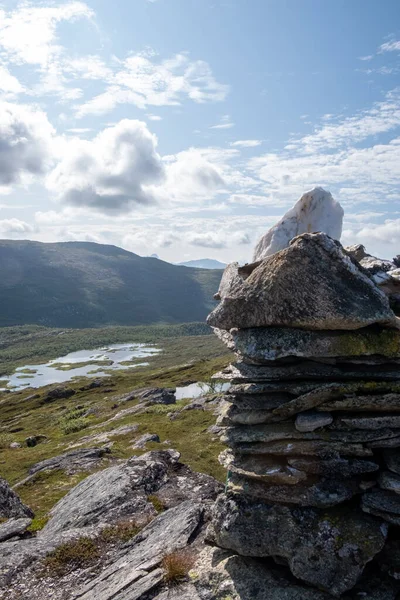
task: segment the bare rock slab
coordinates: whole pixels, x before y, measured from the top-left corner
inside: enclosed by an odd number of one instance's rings
[[[241,286],[237,286],[224,297],[220,303],[208,317],[208,324],[219,329],[245,328],[274,326],[291,327],[314,330],[355,330],[374,324],[390,325],[396,328],[396,318],[385,295],[362,269],[358,263],[354,261],[344,252],[340,243],[321,233],[310,234],[306,233],[293,239],[289,247],[266,258],[260,263],[254,263],[252,272],[244,279]],[[246,266],[238,269],[238,274],[246,275],[252,267]]]
[[[163,571],[159,566],[165,554],[186,547],[190,538],[199,525],[202,517],[203,510],[200,504],[188,501],[163,513],[138,534],[128,546],[123,556],[108,567],[101,574],[73,596],[73,600],[138,600],[155,587],[163,580]]]
[[[179,453],[173,450],[147,452],[139,457],[133,457],[124,463],[108,468],[89,476],[76,486],[54,506],[50,513],[50,519],[39,535],[46,538],[54,536],[56,533],[74,528],[82,528],[119,519],[135,517],[138,522],[145,522],[157,514],[152,503],[148,499],[149,495],[156,494],[167,508],[172,507],[181,502],[190,498],[196,501],[214,499],[223,486],[210,476],[195,472],[179,462]]]
[[[277,556],[285,559],[293,575],[302,581],[338,597],[354,586],[362,573],[366,564],[382,550],[386,539],[387,527],[376,520],[347,509],[343,511],[337,509],[326,512],[308,508],[294,509],[278,505],[272,506],[234,495],[221,495],[215,504],[212,522],[208,531],[208,536],[211,541],[221,547],[236,552],[242,556],[257,557]]]

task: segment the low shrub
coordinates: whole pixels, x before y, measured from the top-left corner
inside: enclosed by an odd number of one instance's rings
[[[94,540],[88,537],[81,537],[81,538],[63,543],[45,557],[42,562],[42,569],[40,573],[41,576],[56,576],[61,577],[73,571],[78,568],[85,568],[96,562],[100,557],[100,549],[98,543]]]
[[[165,555],[161,565],[164,570],[164,581],[170,586],[179,584],[185,579],[186,579],[195,562],[195,553],[187,549],[178,550]]]
[[[59,423],[61,431],[66,435],[80,431],[88,427],[90,423],[89,419],[83,418],[78,418],[66,420],[64,418]]]
[[[102,530],[99,537],[103,542],[107,543],[126,542],[133,538],[139,532],[141,528],[134,522],[128,520],[124,521],[121,521],[107,527]]]

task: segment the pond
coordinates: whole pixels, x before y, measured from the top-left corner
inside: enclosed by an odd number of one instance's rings
[[[228,390],[231,384],[228,382],[213,382],[212,384],[201,382],[196,382],[198,383],[193,383],[186,386],[178,387],[176,389],[176,399],[178,400],[182,399],[197,398],[209,393],[219,393],[224,392]]]
[[[50,384],[67,382],[77,377],[103,377],[109,375],[111,371],[129,369],[141,366],[147,366],[149,362],[140,362],[141,359],[153,356],[162,351],[151,344],[125,343],[89,350],[82,350],[59,357],[44,364],[34,365],[27,365],[20,367],[10,376],[1,376],[1,380],[7,382],[6,388],[0,388],[0,392],[9,389],[16,391],[29,387],[36,388]]]

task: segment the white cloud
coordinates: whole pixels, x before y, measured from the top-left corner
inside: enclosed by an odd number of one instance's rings
[[[6,219],[0,220],[0,234],[4,235],[5,234],[24,234],[28,233],[33,232],[33,227],[27,223],[16,218],[12,218],[10,219]]]
[[[249,148],[254,147],[260,146],[262,144],[262,140],[237,140],[239,141],[232,142],[230,145],[233,147]]]
[[[65,72],[75,76],[77,78],[96,80],[103,80],[112,76],[112,71],[99,56],[92,55],[85,56],[66,61],[64,67]]]
[[[0,9],[0,45],[8,55],[9,59],[18,64],[29,64],[47,67],[54,58],[62,53],[63,49],[57,42],[56,32],[57,25],[63,21],[73,21],[80,18],[86,18],[91,19],[95,14],[84,2],[76,1],[53,6],[37,6],[27,3],[20,4],[14,11],[7,13]]]
[[[162,119],[163,118],[157,115],[149,114],[147,114],[148,119],[152,121],[161,121]]]
[[[392,40],[392,41],[382,44],[379,48],[379,53],[389,52],[396,51],[400,51],[400,40]]]
[[[77,107],[77,116],[82,117],[89,114],[103,114],[112,110],[119,104],[127,103],[136,105],[140,110],[150,106],[178,106],[186,98],[198,103],[216,102],[224,100],[229,90],[228,86],[220,83],[214,78],[210,66],[205,62],[200,60],[192,61],[186,53],[175,54],[172,58],[159,61],[154,54],[149,52],[129,55],[124,61],[119,61],[120,69],[107,79],[108,86],[105,91]]]
[[[363,140],[371,136],[390,131],[400,125],[400,88],[397,88],[392,91],[387,93],[384,101],[377,102],[369,109],[365,110],[354,116],[344,118],[335,123],[324,124],[321,128],[317,129],[313,133],[298,140],[291,140],[286,149],[298,149],[310,153],[325,149],[336,148],[343,146],[350,145]]]
[[[5,65],[0,64],[0,93],[1,93],[7,96],[13,96],[23,92],[24,88],[17,78],[10,73],[8,69]]]
[[[44,173],[52,160],[52,152],[53,138],[55,133],[44,112],[35,106],[18,105],[7,102],[0,102],[0,184],[7,185],[20,182],[27,174],[36,175]]]
[[[214,125],[209,128],[211,129],[229,129],[234,127],[234,123],[231,120],[231,119],[229,115],[226,115],[222,116],[219,124]]]
[[[369,61],[373,59],[373,55],[367,55],[363,56],[359,57],[358,56],[359,60],[364,61]]]
[[[117,124],[102,131],[92,140],[72,139],[66,144],[63,158],[47,179],[47,186],[63,203],[81,207],[89,207],[105,213],[121,213],[129,211],[134,205],[147,205],[156,201],[150,186],[158,183],[164,176],[164,167],[160,157],[156,150],[158,140],[147,128],[146,124],[140,121],[124,119]]]
[[[211,159],[204,150],[196,148],[191,148],[172,156],[164,157],[164,161],[166,165],[166,182],[156,192],[161,202],[186,203],[200,202],[214,196],[218,191],[224,187],[225,183],[222,167]]]

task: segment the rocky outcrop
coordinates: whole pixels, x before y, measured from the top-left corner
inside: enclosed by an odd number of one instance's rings
[[[0,542],[3,542],[11,538],[17,537],[25,533],[26,529],[29,527],[32,522],[32,518],[11,518],[4,522],[5,523],[0,523]]]
[[[213,327],[226,330],[233,328],[244,329],[254,327],[292,327],[311,330],[355,330],[374,324],[396,325],[396,320],[386,297],[356,262],[351,260],[344,252],[340,244],[324,234],[304,234],[292,240],[289,247],[266,258],[259,263],[238,269],[238,273],[251,273],[223,297],[221,302],[209,316],[206,322]]]
[[[323,232],[335,239],[340,240],[342,229],[342,224],[344,212],[340,204],[334,199],[330,193],[321,188],[317,187],[302,196],[290,211],[286,213],[283,218],[264,235],[258,243],[254,252],[254,261],[262,260],[268,256],[287,247],[293,238],[304,233]]]
[[[294,239],[288,247],[252,265],[236,269],[234,285],[225,287],[220,304],[209,317],[209,323],[217,328],[216,333],[237,356],[237,361],[218,375],[232,383],[224,398],[217,424],[221,441],[229,447],[219,458],[228,471],[226,491],[216,502],[208,540],[220,547],[246,557],[274,560],[287,567],[296,579],[340,598],[355,586],[371,562],[376,562],[387,541],[398,536],[400,523],[400,333],[387,299],[369,273],[335,241],[323,234],[306,233]],[[352,251],[362,263],[366,260],[362,247]],[[371,260],[368,269],[379,268]],[[240,285],[236,277],[245,274]]]
[[[184,500],[191,499],[199,501],[205,498],[215,498],[222,486],[209,476],[193,472],[179,462],[179,453],[173,450],[151,451],[139,457],[133,457],[122,464],[105,469],[89,476],[60,500],[50,512],[50,519],[40,534],[40,537],[48,537],[70,529],[82,528],[125,518],[134,518],[140,523],[144,523],[158,514],[149,496],[156,495],[160,504],[166,508],[175,506]]]
[[[30,518],[34,516],[33,512],[29,507],[25,506],[19,497],[10,487],[8,483],[4,479],[0,478],[0,519],[19,518],[29,517]]]

